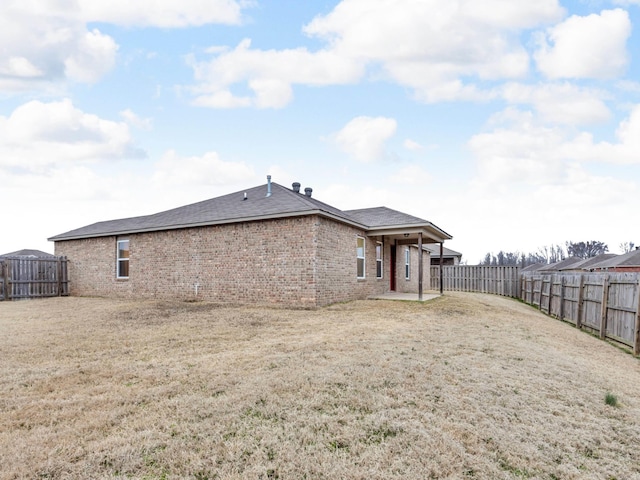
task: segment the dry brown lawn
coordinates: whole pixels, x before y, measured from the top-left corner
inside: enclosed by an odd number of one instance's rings
[[[437,478],[501,479],[520,478],[561,479],[640,479],[640,360],[618,348],[510,299],[476,294],[450,294],[428,302],[357,301],[313,311],[226,307],[205,303],[119,301],[91,298],[66,298],[0,303],[0,479],[42,478],[223,479],[414,479]],[[617,398],[617,407],[605,403],[607,393]]]

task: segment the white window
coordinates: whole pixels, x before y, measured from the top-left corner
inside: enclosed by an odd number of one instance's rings
[[[129,239],[119,239],[117,242],[117,278],[129,278]]]
[[[362,279],[360,278],[365,278],[365,239],[361,237],[357,237],[357,246],[356,250],[357,262],[357,278]]]
[[[410,279],[410,249],[406,247],[405,252],[405,279],[408,280]]]
[[[381,242],[377,242],[376,247],[376,277],[379,279],[383,278],[383,243]]]

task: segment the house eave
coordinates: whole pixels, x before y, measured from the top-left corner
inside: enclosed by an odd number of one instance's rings
[[[385,236],[383,237],[399,240],[402,242],[414,243],[421,232],[425,243],[441,243],[452,238],[449,234],[429,223],[430,224],[396,225],[372,228],[367,230],[367,236],[374,237]]]

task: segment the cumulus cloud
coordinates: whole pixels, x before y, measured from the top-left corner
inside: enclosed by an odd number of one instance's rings
[[[151,181],[157,186],[169,186],[173,187],[180,186],[226,186],[241,183],[246,183],[250,180],[255,178],[255,174],[252,168],[242,163],[223,161],[216,152],[208,152],[200,156],[182,157],[172,149],[163,155],[161,159],[155,166],[155,172]]]
[[[539,1],[491,0],[490,8],[473,0],[443,3],[436,0],[388,0],[373,2],[366,0],[342,0],[329,14],[316,17],[303,29],[306,34],[325,42],[325,47],[313,52],[305,48],[278,50],[253,49],[248,39],[232,49],[210,49],[213,59],[197,61],[194,56],[188,60],[194,71],[196,84],[193,88],[196,104],[220,108],[243,106],[280,108],[292,100],[292,85],[339,85],[361,81],[368,72],[377,79],[382,78],[413,89],[416,98],[428,102],[444,100],[489,98],[494,94],[482,91],[468,79],[488,80],[523,77],[529,70],[529,56],[519,39],[519,31],[558,21],[565,13],[556,0]],[[236,85],[247,86],[253,95],[236,96],[232,92]]]
[[[125,123],[106,120],[75,108],[69,99],[56,102],[45,103],[38,101],[32,101],[18,107],[7,117],[0,116],[0,168],[18,168],[25,171],[38,172],[49,170],[53,165],[62,166],[80,162],[93,162],[117,159],[139,158],[145,155],[135,147],[128,127]]]
[[[230,0],[182,0],[178,3],[174,0],[111,0],[107,2],[92,0],[78,0],[82,14],[83,19],[88,22],[104,22],[128,26],[154,27],[171,28],[193,26],[198,26],[215,23],[224,24],[240,24],[242,9],[250,2]]]
[[[249,106],[279,108],[284,106],[292,99],[292,84],[321,85],[342,84],[356,81],[362,74],[362,66],[331,51],[321,51],[313,53],[304,48],[280,50],[267,50],[251,49],[251,40],[245,39],[232,50],[225,49],[211,61],[198,62],[192,55],[188,59],[188,63],[193,67],[197,85],[191,89],[195,96],[195,105],[223,108]],[[237,96],[232,93],[231,86],[244,81],[255,96]],[[221,49],[214,49],[216,53]]]
[[[545,121],[570,125],[581,125],[597,123],[606,121],[610,118],[611,114],[603,99],[608,98],[608,93],[594,89],[581,87],[566,82],[562,83],[556,83],[533,85],[529,85],[517,83],[508,83],[502,87],[502,98],[513,104],[531,104]]]
[[[395,119],[383,117],[373,117],[361,116],[353,119],[349,122],[338,132],[334,136],[335,143],[340,149],[351,156],[355,159],[362,162],[370,162],[381,159],[385,156],[385,142],[395,134],[397,127],[397,123]]]
[[[540,71],[549,78],[613,78],[623,73],[628,63],[628,56],[626,50],[626,42],[631,33],[631,23],[627,12],[621,9],[603,11],[599,14],[592,14],[585,17],[574,15],[563,22],[549,29],[538,37],[539,47],[534,56]]]
[[[575,170],[587,162],[603,165],[609,164],[634,165],[640,164],[640,104],[630,112],[628,117],[621,121],[616,132],[616,142],[596,142],[591,134],[587,132],[574,133],[572,129],[566,130],[557,126],[542,125],[538,123],[532,113],[509,109],[494,117],[494,130],[472,136],[468,144],[477,161],[478,173],[477,180],[482,184],[490,187],[514,184],[543,185],[569,185],[575,178]]]
[[[118,44],[110,37],[95,29],[88,31],[85,24],[80,18],[80,13],[75,2],[68,0],[58,0],[37,3],[14,0],[5,0],[0,5],[0,43],[3,47],[0,51],[0,92],[11,93],[46,87],[67,80],[88,83],[95,82],[113,67]]]

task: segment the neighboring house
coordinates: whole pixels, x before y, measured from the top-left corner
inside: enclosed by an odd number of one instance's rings
[[[612,272],[640,272],[640,249],[636,248],[636,249],[622,255],[616,255],[613,257],[592,265],[589,269],[590,271],[599,272],[603,272],[607,271]]]
[[[599,255],[582,260],[572,264],[560,269],[560,271],[565,272],[582,272],[591,270],[593,266],[606,260],[616,257],[616,254],[605,253]]]
[[[557,272],[565,270],[582,261],[583,259],[576,257],[569,257],[565,259],[558,262],[552,263],[553,264],[543,265],[541,268],[534,270],[541,273]]]
[[[343,211],[315,199],[310,188],[301,193],[299,184],[294,182],[292,190],[272,182],[268,176],[268,184],[151,215],[96,223],[52,237],[56,254],[68,257],[72,295],[89,295],[140,298],[170,298],[199,299],[239,304],[275,304],[302,307],[315,307],[341,301],[360,299],[391,291],[419,293],[423,285],[429,285],[429,254],[422,254],[417,245],[444,242],[452,237],[429,221],[384,207]]]
[[[39,250],[29,249],[25,249],[1,255],[0,254],[0,258],[31,258],[53,259],[57,258],[53,255]]]
[[[457,252],[447,248],[443,246],[442,251],[442,265],[458,265],[461,263],[462,253]],[[428,244],[430,245],[425,245],[425,249],[429,251],[431,258],[431,265],[436,266],[440,265],[440,253],[441,249],[439,244]]]

